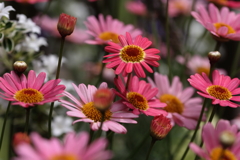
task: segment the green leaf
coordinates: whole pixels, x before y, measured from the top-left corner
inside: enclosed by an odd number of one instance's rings
[[[8,52],[11,52],[14,48],[14,44],[13,40],[9,39],[10,38],[5,38],[3,41],[3,45],[4,49]]]
[[[13,23],[11,22],[7,22],[5,26],[5,29],[11,28]]]

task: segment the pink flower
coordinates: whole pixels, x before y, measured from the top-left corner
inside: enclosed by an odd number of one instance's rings
[[[194,90],[192,87],[188,87],[184,89],[183,88],[182,84],[177,76],[174,77],[171,86],[168,77],[155,72],[154,77],[154,82],[149,77],[148,80],[152,86],[152,87],[157,88],[158,88],[158,93],[156,94],[156,98],[160,100],[162,102],[167,104],[167,106],[163,108],[164,110],[168,112],[168,116],[172,121],[172,122],[177,124],[180,126],[185,127],[188,129],[195,129],[197,122],[198,118],[199,118],[202,106],[202,99],[200,98],[192,98],[193,94],[194,94]],[[205,119],[205,115],[204,118],[202,119]]]
[[[102,115],[100,111],[96,108],[95,107],[93,101],[93,97],[97,89],[96,87],[92,85],[88,85],[88,87],[87,87],[83,84],[79,84],[78,88],[74,83],[73,86],[75,89],[80,99],[77,98],[70,94],[71,93],[66,92],[62,93],[67,97],[70,98],[74,103],[69,102],[65,100],[60,100],[61,103],[62,101],[62,106],[63,106],[70,110],[70,111],[67,112],[67,115],[73,117],[77,117],[80,118],[72,123],[81,122],[86,122],[91,124],[91,126],[90,126],[92,130],[98,130],[100,126],[102,118]],[[125,123],[137,123],[136,121],[131,119],[131,118],[135,118],[139,117],[127,111],[127,107],[121,103],[119,102],[113,102],[109,109],[105,111],[105,119],[102,128],[102,130],[106,131],[111,130],[114,132],[119,133],[126,133],[127,131],[125,127],[118,123],[116,122]],[[102,83],[99,88],[99,89],[103,88],[107,88],[107,84],[106,83]]]
[[[63,13],[61,14],[60,14],[57,26],[57,28],[59,32],[62,37],[67,37],[65,36],[71,35],[74,30],[76,24],[77,18],[64,13]]]
[[[105,20],[102,14],[99,14],[98,19],[99,17],[98,21],[95,16],[89,16],[85,22],[85,24],[88,29],[88,31],[87,31],[90,35],[94,37],[94,40],[87,40],[86,43],[91,44],[99,44],[97,45],[107,44],[107,42],[111,41],[117,43],[119,43],[118,36],[126,33],[127,32],[131,33],[132,36],[135,37],[140,34],[142,33],[139,29],[135,29],[133,25],[124,25],[123,22],[120,21],[116,19],[114,19],[109,15],[108,15]]]
[[[42,105],[46,103],[51,102],[58,100],[61,96],[60,94],[64,91],[65,87],[64,85],[57,85],[59,84],[61,80],[59,79],[55,80],[51,80],[47,82],[44,84],[45,76],[46,78],[46,73],[42,72],[41,72],[37,77],[35,72],[32,69],[28,74],[28,78],[23,74],[22,73],[19,77],[13,70],[11,73],[7,73],[3,75],[3,79],[1,76],[0,79],[0,85],[3,92],[0,93],[0,97],[4,99],[9,101],[13,101],[12,105],[19,105],[25,108],[36,105]]]
[[[205,8],[201,5],[198,9],[199,13],[195,12],[191,12],[193,17],[200,23],[208,30],[209,30],[215,39],[221,41],[225,41],[232,40],[239,41],[240,39],[240,28],[238,24],[240,20],[240,14],[235,14],[235,12],[230,12],[228,8],[227,7],[223,7],[220,11],[218,9],[214,4],[209,4],[208,8],[209,12],[207,12]]]
[[[216,160],[225,159],[232,160],[236,160],[240,159],[240,135],[235,125],[231,126],[228,120],[220,120],[217,124],[216,128],[214,129],[213,125],[211,123],[207,123],[207,124],[203,126],[202,137],[203,141],[205,145],[205,149],[202,149],[194,143],[190,143],[190,149],[198,155],[206,160]],[[220,140],[223,134],[229,134],[235,137],[235,142],[229,147],[224,146]],[[225,158],[220,158],[221,156]]]
[[[181,15],[186,15],[190,14],[192,3],[192,1],[190,0],[169,0],[169,7],[168,12],[170,16],[171,17],[175,17]],[[165,3],[166,0],[164,0]]]
[[[125,5],[127,10],[132,13],[138,15],[145,15],[147,13],[147,9],[145,5],[145,4],[140,1],[130,1],[125,4],[127,5]]]
[[[232,8],[240,8],[240,2],[231,0],[208,0],[208,1],[220,6],[226,6]]]
[[[218,104],[221,106],[227,106],[232,107],[234,108],[239,106],[240,105],[231,101],[233,101],[240,102],[240,100],[239,96],[235,96],[239,94],[240,94],[240,88],[238,88],[239,84],[239,79],[237,78],[232,79],[228,76],[222,75],[216,70],[215,69],[212,75],[212,81],[209,80],[209,79],[205,73],[192,75],[190,77],[188,80],[191,85],[195,88],[199,90],[198,94],[202,96],[207,98],[212,99],[212,104]]]
[[[162,108],[166,106],[166,104],[161,102],[157,99],[155,97],[158,91],[157,88],[151,88],[151,85],[142,80],[139,81],[138,77],[134,76],[134,77],[130,79],[127,91],[123,83],[120,78],[116,79],[115,80],[115,84],[119,91],[120,92],[115,91],[115,92],[118,96],[122,98],[122,102],[126,105],[132,110],[134,114],[139,115],[140,113],[144,113],[145,115],[156,116],[161,114],[166,115],[167,115],[166,111],[162,110]]]
[[[15,1],[19,3],[26,3],[33,4],[43,2],[47,2],[50,0],[6,0],[9,1]]]
[[[113,53],[105,56],[104,57],[109,59],[107,59],[103,60],[103,63],[109,63],[105,66],[108,68],[114,68],[115,70],[115,74],[119,74],[123,73],[124,76],[134,71],[138,77],[145,77],[146,75],[143,69],[144,67],[148,72],[152,73],[154,71],[148,66],[150,65],[156,67],[160,66],[159,65],[158,60],[160,60],[160,56],[155,54],[157,54],[160,52],[158,49],[153,48],[147,49],[152,43],[151,41],[144,37],[144,38],[140,35],[138,36],[133,40],[130,34],[127,32],[125,37],[122,35],[119,36],[119,40],[121,43],[120,45],[112,42],[107,43],[110,46],[106,46],[105,49],[106,52]]]
[[[57,29],[58,19],[53,19],[47,16],[43,16],[40,18],[41,17],[36,17],[34,18],[34,22],[42,28],[42,29],[46,31],[51,35],[58,37],[60,37],[59,33]],[[89,39],[89,35],[83,29],[75,28],[72,34],[66,37],[66,41],[67,40],[74,43],[80,44],[85,42],[85,40]],[[82,36],[79,36],[80,35]]]
[[[160,140],[166,137],[166,136],[170,131],[172,128],[172,126],[170,120],[166,117],[162,115],[158,116],[155,116],[152,121],[151,124],[150,129],[150,133],[153,138],[157,140]]]
[[[105,149],[107,145],[107,140],[100,138],[96,140],[89,145],[88,143],[89,139],[89,135],[85,132],[81,132],[80,134],[70,133],[67,134],[64,138],[63,144],[60,140],[59,140],[55,138],[47,139],[41,137],[40,135],[36,133],[32,133],[30,136],[32,142],[32,146],[31,144],[26,144],[26,143],[18,145],[15,150],[18,156],[13,159],[16,160],[65,160],[63,159],[70,160],[101,160],[99,159],[104,160],[111,159],[112,155],[110,151],[106,150]]]

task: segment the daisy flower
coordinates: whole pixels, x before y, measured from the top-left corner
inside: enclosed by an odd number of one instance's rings
[[[6,0],[9,1],[15,1],[19,3],[26,3],[33,4],[43,2],[47,2],[50,0]]]
[[[228,76],[222,75],[216,70],[215,69],[212,75],[212,80],[211,82],[205,73],[192,75],[190,77],[188,80],[191,85],[195,88],[199,90],[197,93],[202,96],[207,98],[212,99],[212,104],[218,104],[221,106],[227,106],[232,107],[234,108],[239,106],[240,105],[232,101],[240,102],[240,100],[239,96],[235,96],[239,94],[240,94],[240,88],[238,88],[239,84],[239,79],[237,78],[232,79]]]
[[[15,9],[11,6],[7,6],[6,8],[3,2],[1,3],[0,4],[0,20],[3,16],[9,18],[9,11],[15,11]]]
[[[46,78],[46,73],[42,72],[41,72],[37,77],[35,72],[32,69],[28,74],[28,78],[23,74],[22,73],[19,77],[13,70],[11,73],[7,73],[2,76],[4,77],[0,77],[0,82],[1,90],[4,92],[0,92],[0,98],[13,102],[12,105],[19,105],[25,108],[36,105],[42,105],[46,103],[51,102],[58,100],[61,96],[60,94],[64,91],[65,87],[64,85],[57,85],[59,84],[61,80],[59,79],[55,80],[51,80],[49,81],[44,84],[45,76]]]
[[[73,86],[75,90],[80,98],[80,99],[77,98],[65,91],[63,94],[64,95],[73,101],[74,103],[69,102],[65,100],[60,100],[60,101],[64,107],[71,110],[67,112],[67,115],[73,117],[78,117],[79,119],[74,121],[73,123],[80,122],[85,122],[90,123],[90,126],[92,130],[98,130],[100,126],[102,118],[102,115],[100,111],[96,108],[95,107],[93,101],[93,97],[97,89],[96,87],[92,85],[88,85],[88,87],[87,87],[83,84],[79,84],[78,88],[74,83]],[[125,127],[118,123],[116,122],[125,123],[137,123],[136,121],[131,119],[131,118],[135,118],[139,117],[127,111],[127,107],[121,103],[119,102],[113,102],[109,109],[105,111],[105,118],[102,126],[102,130],[106,131],[111,130],[114,132],[119,133],[126,133],[127,131]],[[104,81],[99,87],[99,89],[102,88],[107,88],[107,85]]]
[[[23,143],[18,145],[15,149],[17,156],[12,160],[81,160],[104,160],[111,159],[112,155],[113,154],[109,151],[104,149],[107,147],[107,142],[104,138],[100,138],[91,143],[90,145],[88,144],[89,140],[89,136],[86,132],[82,132],[78,134],[73,133],[69,133],[64,137],[64,141],[62,142],[59,140],[55,138],[47,139],[43,138],[37,133],[31,133],[30,137],[32,144]]]
[[[142,33],[139,29],[135,29],[133,25],[124,25],[124,23],[116,19],[114,19],[109,15],[108,15],[105,20],[103,14],[99,14],[98,19],[94,16],[89,16],[85,22],[86,27],[88,28],[87,33],[88,33],[96,39],[92,40],[87,40],[86,43],[91,44],[96,44],[100,45],[103,44],[107,44],[107,42],[111,41],[116,43],[120,43],[118,37],[118,36],[126,33],[127,32],[131,33],[132,36],[135,37],[140,34]]]
[[[146,5],[140,1],[129,1],[127,2],[126,2],[125,6],[128,11],[134,14],[139,15],[141,16],[146,15],[147,11]]]
[[[157,54],[160,52],[158,49],[153,48],[147,49],[152,43],[151,41],[146,38],[141,36],[142,35],[137,36],[134,40],[132,37],[129,33],[126,33],[126,37],[122,36],[121,34],[118,38],[121,43],[120,45],[112,42],[107,43],[110,46],[106,46],[105,49],[106,52],[113,53],[105,56],[104,57],[109,59],[107,59],[103,60],[103,63],[109,63],[105,66],[108,68],[114,68],[115,70],[115,74],[119,74],[123,73],[124,76],[133,71],[135,72],[138,77],[145,77],[146,75],[143,69],[144,67],[148,72],[152,73],[154,71],[148,66],[150,65],[156,67],[160,66],[159,65],[158,60],[160,60],[160,56],[155,54]]]
[[[180,126],[185,127],[188,129],[195,129],[198,119],[199,118],[202,106],[202,99],[200,98],[192,98],[193,94],[194,94],[194,90],[192,87],[188,87],[184,89],[183,88],[182,84],[177,76],[174,77],[171,86],[167,76],[159,74],[160,73],[155,73],[154,76],[154,81],[150,78],[148,78],[149,83],[155,88],[158,88],[158,93],[156,94],[156,98],[160,100],[162,102],[167,104],[167,106],[163,108],[164,110],[168,112],[167,118],[168,116],[174,124],[175,123]]]
[[[190,149],[199,156],[205,159],[206,160],[218,160],[222,159],[231,160],[239,160],[240,158],[240,142],[239,144],[240,139],[240,135],[237,129],[237,125],[230,125],[229,121],[225,120],[220,120],[217,124],[216,128],[214,129],[213,125],[211,123],[207,123],[207,124],[203,126],[202,137],[203,141],[205,145],[205,149],[203,149],[198,146],[194,143],[190,143]],[[234,140],[232,145],[229,146],[225,146],[221,141],[222,137],[224,136],[228,137]],[[225,158],[221,158],[221,156],[223,157]]]
[[[229,11],[228,7],[223,7],[219,12],[218,8],[214,5],[209,3],[208,8],[209,12],[207,12],[205,8],[201,5],[198,9],[199,13],[195,12],[191,12],[193,17],[200,23],[208,30],[209,30],[215,39],[219,41],[225,41],[232,40],[239,41],[240,39],[240,29],[238,23],[240,20],[240,14],[234,14],[236,13]]]
[[[166,106],[166,104],[161,102],[157,99],[155,97],[159,89],[155,88],[151,88],[151,85],[147,83],[143,80],[139,80],[137,76],[135,76],[130,79],[127,91],[123,83],[120,78],[116,79],[115,80],[115,84],[119,91],[120,92],[115,91],[115,92],[118,96],[122,98],[122,102],[130,108],[134,114],[138,115],[141,113],[152,116],[163,115],[167,115],[167,112],[162,109],[162,108]]]

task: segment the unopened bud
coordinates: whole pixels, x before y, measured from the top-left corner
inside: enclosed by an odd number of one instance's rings
[[[210,62],[210,64],[214,64],[219,61],[220,57],[221,57],[221,53],[217,51],[212,51],[208,53],[208,57]]]
[[[57,26],[57,28],[59,32],[62,37],[66,37],[68,35],[72,34],[73,31],[76,24],[77,18],[66,14],[64,13],[62,13],[59,18]]]
[[[109,109],[110,105],[112,104],[113,98],[113,92],[109,89],[98,89],[94,95],[93,94],[93,99],[94,105],[98,110],[103,111],[107,111],[105,110]]]
[[[232,132],[228,131],[223,131],[220,135],[219,139],[221,144],[223,147],[223,148],[227,148],[232,146],[234,143],[236,139],[236,137]]]
[[[160,140],[166,137],[166,136],[170,131],[172,128],[171,121],[166,117],[162,115],[158,115],[160,116],[155,116],[152,121],[151,123],[150,130],[150,134],[152,137],[153,138],[157,140]]]
[[[13,65],[13,70],[19,74],[22,74],[27,68],[27,64],[23,61],[16,61]]]
[[[15,147],[19,145],[20,144],[25,143],[30,144],[30,139],[28,135],[26,133],[18,132],[19,133],[15,133],[13,139],[13,147]]]

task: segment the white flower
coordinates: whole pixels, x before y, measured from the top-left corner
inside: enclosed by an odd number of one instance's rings
[[[36,34],[32,33],[30,34],[28,34],[30,35],[25,37],[25,38],[20,44],[16,45],[15,49],[18,51],[34,52],[38,52],[41,45],[42,46],[47,46],[47,44],[46,39],[42,37],[38,37]]]
[[[39,58],[39,60],[33,60],[33,67],[34,71],[35,71],[37,72],[35,73],[46,72],[50,79],[51,78],[55,78],[55,74],[54,73],[56,72],[58,63],[58,56],[54,55],[55,54],[51,54],[49,55],[41,55]],[[62,59],[62,64],[65,63],[66,59],[64,56]]]
[[[17,28],[24,29],[23,33],[27,33],[31,32],[40,34],[40,27],[35,24],[32,20],[28,18],[23,14],[18,14],[17,16],[18,20],[17,24]]]
[[[60,136],[61,134],[73,131],[72,125],[72,121],[73,121],[70,117],[56,116],[55,117],[52,123],[52,132],[53,136]]]
[[[9,11],[15,11],[15,9],[11,6],[7,6],[6,8],[3,2],[1,3],[0,4],[0,18],[2,18],[4,16],[8,18],[9,18]]]

